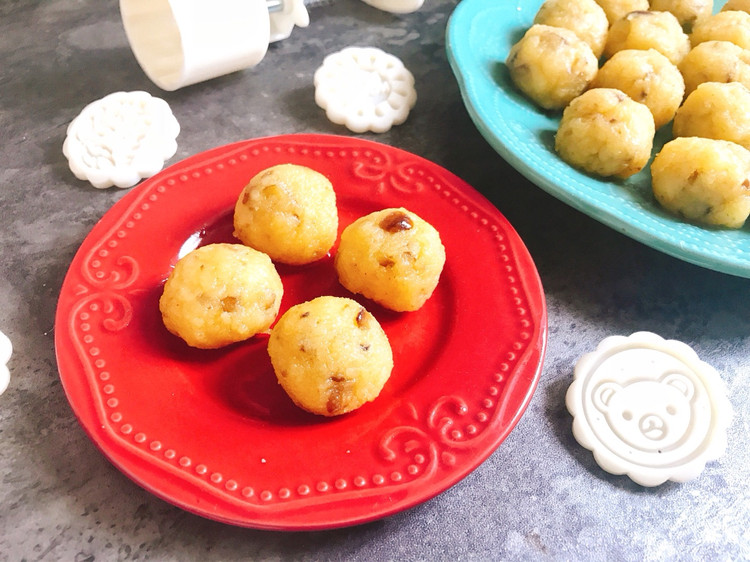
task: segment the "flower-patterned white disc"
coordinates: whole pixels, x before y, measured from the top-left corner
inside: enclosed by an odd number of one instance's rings
[[[10,339],[2,332],[0,332],[0,394],[2,394],[8,387],[10,380],[10,373],[7,364],[12,356],[12,345]]]
[[[423,4],[423,0],[362,0],[367,4],[384,11],[402,14],[416,12]]]
[[[368,131],[379,133],[388,131],[392,126],[403,123],[416,103],[417,95],[412,74],[397,57],[373,47],[347,47],[326,57],[314,74],[315,100],[318,106],[325,110],[329,120],[337,124],[344,125],[353,132],[360,133]]]
[[[633,481],[644,486],[657,486],[668,480],[683,482],[696,478],[704,469],[706,462],[719,458],[725,452],[727,440],[726,432],[733,413],[723,383],[716,369],[699,359],[695,351],[682,342],[664,339],[650,332],[637,332],[629,336],[612,336],[603,340],[594,352],[584,355],[575,366],[574,379],[566,394],[566,405],[573,418],[573,434],[580,444],[593,452],[596,462],[605,470],[613,474],[627,474]]]
[[[144,178],[150,177],[162,169],[165,161],[173,156],[177,149],[176,139],[181,128],[166,101],[142,91],[112,93],[87,105],[68,127],[63,149],[71,170],[78,179],[89,181],[94,187],[102,189],[114,186],[121,188],[131,187]]]

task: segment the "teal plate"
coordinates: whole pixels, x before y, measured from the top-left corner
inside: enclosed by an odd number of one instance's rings
[[[594,178],[572,168],[557,156],[554,149],[554,137],[561,114],[542,111],[520,94],[512,83],[504,62],[511,47],[531,25],[542,0],[462,0],[451,16],[447,28],[447,54],[468,111],[479,131],[499,155],[533,183],[578,210],[630,237],[667,254],[700,266],[737,276],[750,277],[750,221],[741,229],[735,230],[706,227],[686,222],[664,211],[652,197],[649,167],[626,180],[612,181]],[[654,154],[672,137],[669,123],[658,132],[654,144]],[[724,4],[721,0],[716,3],[717,8]]]

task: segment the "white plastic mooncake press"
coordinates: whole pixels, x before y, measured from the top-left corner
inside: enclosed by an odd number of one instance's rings
[[[613,474],[625,474],[638,484],[645,486],[657,486],[668,480],[683,482],[696,478],[704,469],[706,463],[724,455],[727,442],[727,429],[733,413],[723,383],[716,370],[701,360],[691,348],[682,342],[664,339],[650,332],[637,332],[628,337],[612,336],[604,339],[594,352],[584,355],[575,366],[574,379],[567,392],[566,405],[573,418],[573,434],[580,444],[593,452],[596,462],[605,470]]]
[[[304,0],[120,0],[120,13],[127,37],[136,59],[147,76],[163,90],[171,91],[213,78],[255,66],[263,59],[270,43],[288,37],[295,26],[305,27],[310,23]]]
[[[121,19],[132,50],[143,71],[159,88],[170,91],[257,65],[264,58],[269,44],[289,37],[294,26],[307,27],[310,21],[307,8],[328,3],[332,0],[213,0],[209,1],[189,0],[120,0]],[[381,10],[406,15],[419,9],[425,0],[362,0],[367,4]]]

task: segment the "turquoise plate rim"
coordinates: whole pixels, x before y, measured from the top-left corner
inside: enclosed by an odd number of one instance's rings
[[[516,90],[509,78],[504,62],[511,47],[531,24],[542,0],[462,0],[450,16],[446,31],[446,49],[449,62],[458,83],[465,106],[476,127],[498,154],[534,184],[567,204],[612,228],[650,247],[687,262],[727,274],[750,278],[750,221],[741,229],[733,230],[703,226],[684,221],[664,211],[653,198],[650,187],[650,170],[648,166],[627,180],[612,181],[595,178],[580,172],[563,162],[554,152],[554,136],[559,120],[559,113],[546,112],[536,107]],[[657,132],[653,154],[671,137],[670,123]],[[714,4],[718,10],[724,2],[720,0]]]

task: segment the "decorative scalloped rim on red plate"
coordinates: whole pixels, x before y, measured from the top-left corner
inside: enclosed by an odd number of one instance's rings
[[[311,530],[363,523],[401,511],[437,495],[469,474],[497,448],[520,419],[538,383],[547,342],[546,303],[536,268],[518,234],[493,205],[458,177],[417,155],[370,141],[339,136],[299,134],[248,140],[209,150],[174,165],[133,189],[107,212],[86,238],[72,262],[61,291],[56,318],[56,350],[61,379],[69,401],[86,432],[116,467],[150,492],[190,512],[235,525],[279,530]],[[438,227],[449,257],[436,293],[420,311],[397,315],[359,298],[380,320],[393,345],[396,368],[379,398],[350,414],[332,419],[317,418],[288,405],[264,359],[265,341],[261,337],[217,351],[192,350],[167,333],[160,321],[156,304],[162,283],[180,254],[197,245],[226,235],[236,197],[252,175],[271,165],[293,161],[327,174],[336,189],[342,228],[357,216],[381,208],[403,205]],[[282,310],[319,292],[346,292],[336,283],[330,256],[308,269],[280,268],[285,287]]]

